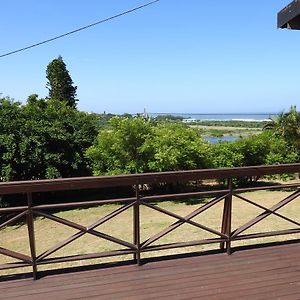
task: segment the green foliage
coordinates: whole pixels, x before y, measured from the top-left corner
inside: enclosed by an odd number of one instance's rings
[[[283,137],[273,135],[269,132],[263,132],[262,134],[256,135],[233,142],[225,142],[216,144],[211,146],[211,157],[212,163],[215,168],[226,167],[235,167],[261,165],[269,165],[291,163],[296,163],[299,159],[299,154],[287,143]]]
[[[184,118],[180,116],[168,115],[159,115],[155,116],[155,118],[153,118],[156,122],[160,122],[173,121],[182,121],[183,119]]]
[[[61,56],[60,56],[48,64],[46,72],[46,76],[48,80],[47,87],[49,91],[49,99],[55,99],[61,101],[66,101],[68,106],[73,107],[71,108],[76,108],[76,93],[77,87],[73,86],[73,82],[64,62]]]
[[[241,152],[240,146],[235,142],[223,142],[211,145],[209,153],[212,165],[215,168],[225,168],[238,167],[243,165],[244,156]]]
[[[232,120],[199,120],[201,121],[197,122],[197,125],[208,126],[230,127],[245,128],[263,128],[265,122],[256,121],[252,121]]]
[[[236,143],[240,145],[240,152],[243,156],[243,162],[242,166],[267,165],[281,164],[288,163],[293,163],[297,162],[298,158],[298,154],[294,150],[294,148],[290,146],[282,136],[278,136],[274,135],[269,132],[263,132],[262,134],[254,136],[241,140]],[[280,178],[285,178],[285,175],[281,175]],[[274,178],[279,176],[273,176]],[[249,179],[252,180],[251,176]]]
[[[262,134],[261,135],[251,136],[249,137],[236,142],[239,146],[240,150],[240,152],[243,156],[243,165],[245,166],[258,165],[262,165],[264,164],[266,159],[266,155],[270,152],[270,145],[272,137],[270,135]]]
[[[91,168],[94,175],[108,174],[112,175],[158,171],[170,171],[209,168],[235,167],[257,165],[290,163],[299,162],[299,150],[291,140],[285,135],[268,130],[264,131],[260,134],[241,139],[235,142],[225,142],[214,144],[210,144],[202,139],[200,130],[177,122],[163,122],[156,124],[141,117],[133,117],[129,115],[118,117],[107,114],[101,115],[80,112],[69,106],[67,102],[51,99],[39,99],[37,94],[30,95],[25,106],[7,97],[0,99],[0,181],[67,177],[89,175]],[[101,120],[108,125],[100,127]],[[295,131],[285,130],[290,135]]]
[[[223,142],[215,144],[210,144],[202,139],[200,131],[180,123],[169,122],[161,123],[156,126],[142,118],[126,118],[114,117],[109,122],[110,126],[101,130],[98,136],[96,143],[88,150],[86,155],[90,159],[92,166],[94,175],[132,173],[136,173],[154,171],[173,171],[206,168],[212,167],[217,168],[272,164],[292,163],[298,161],[298,153],[287,143],[283,137],[276,136],[269,132],[265,132],[232,142]]]
[[[0,99],[0,167],[0,181],[5,180],[11,180],[15,176],[18,171],[16,168],[16,157],[19,157],[17,144],[21,137],[19,130],[22,124],[23,119],[19,117],[21,112],[21,107],[19,102],[15,102],[8,97]]]
[[[109,120],[109,128],[101,130],[94,145],[88,149],[86,156],[91,160],[94,175],[112,174],[126,174],[131,173],[146,172],[147,170],[148,153],[144,151],[143,146],[146,140],[152,136],[152,128],[149,122],[141,118],[126,118],[114,117]]]
[[[152,154],[149,157],[148,166],[151,171],[167,171],[184,170],[200,168],[205,168],[209,166],[209,163],[207,159],[207,153],[209,146],[207,142],[204,142],[199,133],[199,131],[178,123],[163,123],[154,128],[152,139],[147,140],[144,146],[145,151]]]
[[[92,113],[93,116],[97,119],[98,123],[101,127],[105,127],[108,126],[109,120],[117,115],[109,113],[98,114],[100,113]]]
[[[90,147],[97,132],[96,120],[91,116],[85,113],[75,110],[67,105],[63,102],[56,100],[51,100],[37,99],[36,95],[30,96],[26,105],[23,105],[8,98],[0,99],[0,181],[67,177],[88,175],[89,171],[84,154],[87,148]]]
[[[272,137],[270,141],[270,145],[269,150],[270,150],[267,154],[264,162],[266,165],[283,164],[294,163],[299,161],[299,152],[289,145],[285,139],[281,137]]]
[[[142,118],[123,119],[119,117],[115,117],[110,120],[110,128],[101,130],[95,144],[85,153],[92,163],[94,175],[132,173],[155,171],[179,170],[200,168],[209,166],[206,153],[209,145],[201,139],[198,131],[190,128],[181,124],[169,123],[161,124],[155,127],[148,121]]]
[[[264,129],[282,137],[291,145],[300,151],[300,112],[297,111],[296,106],[292,106],[289,112],[285,113],[281,113],[280,115],[273,119],[265,125]]]

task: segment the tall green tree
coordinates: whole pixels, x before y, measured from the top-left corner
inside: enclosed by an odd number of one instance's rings
[[[77,102],[76,95],[77,86],[74,86],[72,79],[61,56],[58,57],[48,64],[46,72],[46,76],[48,81],[46,86],[49,91],[49,99],[55,99],[61,101],[66,101],[67,105],[73,108],[76,108],[76,100]]]

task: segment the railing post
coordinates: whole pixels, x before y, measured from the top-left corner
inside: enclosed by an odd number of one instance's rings
[[[227,202],[225,197],[224,202],[223,210],[222,225],[221,231],[224,235],[226,232],[228,217],[228,207]],[[224,250],[225,246],[225,242],[221,242],[220,245],[220,249],[223,250]]]
[[[135,185],[136,195],[136,199],[135,204],[133,207],[133,225],[134,241],[133,241],[137,248],[137,249],[134,255],[134,259],[137,265],[141,265],[140,248],[140,202],[139,185],[137,184]]]
[[[32,264],[33,272],[33,279],[36,280],[37,278],[37,274],[36,255],[35,241],[34,226],[34,222],[32,208],[32,193],[27,193],[27,197],[28,209],[26,217],[27,219],[27,224],[29,240],[29,243],[31,255]]]
[[[232,193],[233,187],[231,178],[228,179],[228,184],[229,194],[224,200],[223,216],[222,223],[222,227],[221,232],[227,235],[228,237],[227,241],[226,242],[226,248],[227,254],[231,255],[231,233],[232,213]],[[225,247],[225,243],[221,241],[220,245],[220,249],[224,249]]]
[[[231,253],[231,240],[232,214],[232,199],[233,189],[232,178],[229,178],[228,181],[228,189],[230,190],[230,194],[226,197],[225,201],[227,201],[228,202],[227,207],[227,223],[226,234],[228,237],[228,241],[226,242],[226,246],[227,254],[230,255]]]

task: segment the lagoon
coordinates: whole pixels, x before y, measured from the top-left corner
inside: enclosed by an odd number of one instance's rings
[[[238,136],[226,136],[218,137],[208,136],[204,136],[203,138],[204,140],[209,142],[213,144],[215,144],[221,142],[233,142],[240,139],[240,137]]]

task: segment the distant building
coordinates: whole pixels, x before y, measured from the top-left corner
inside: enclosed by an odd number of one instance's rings
[[[199,120],[192,118],[186,118],[188,119],[183,119],[182,122],[185,123],[195,123]]]

